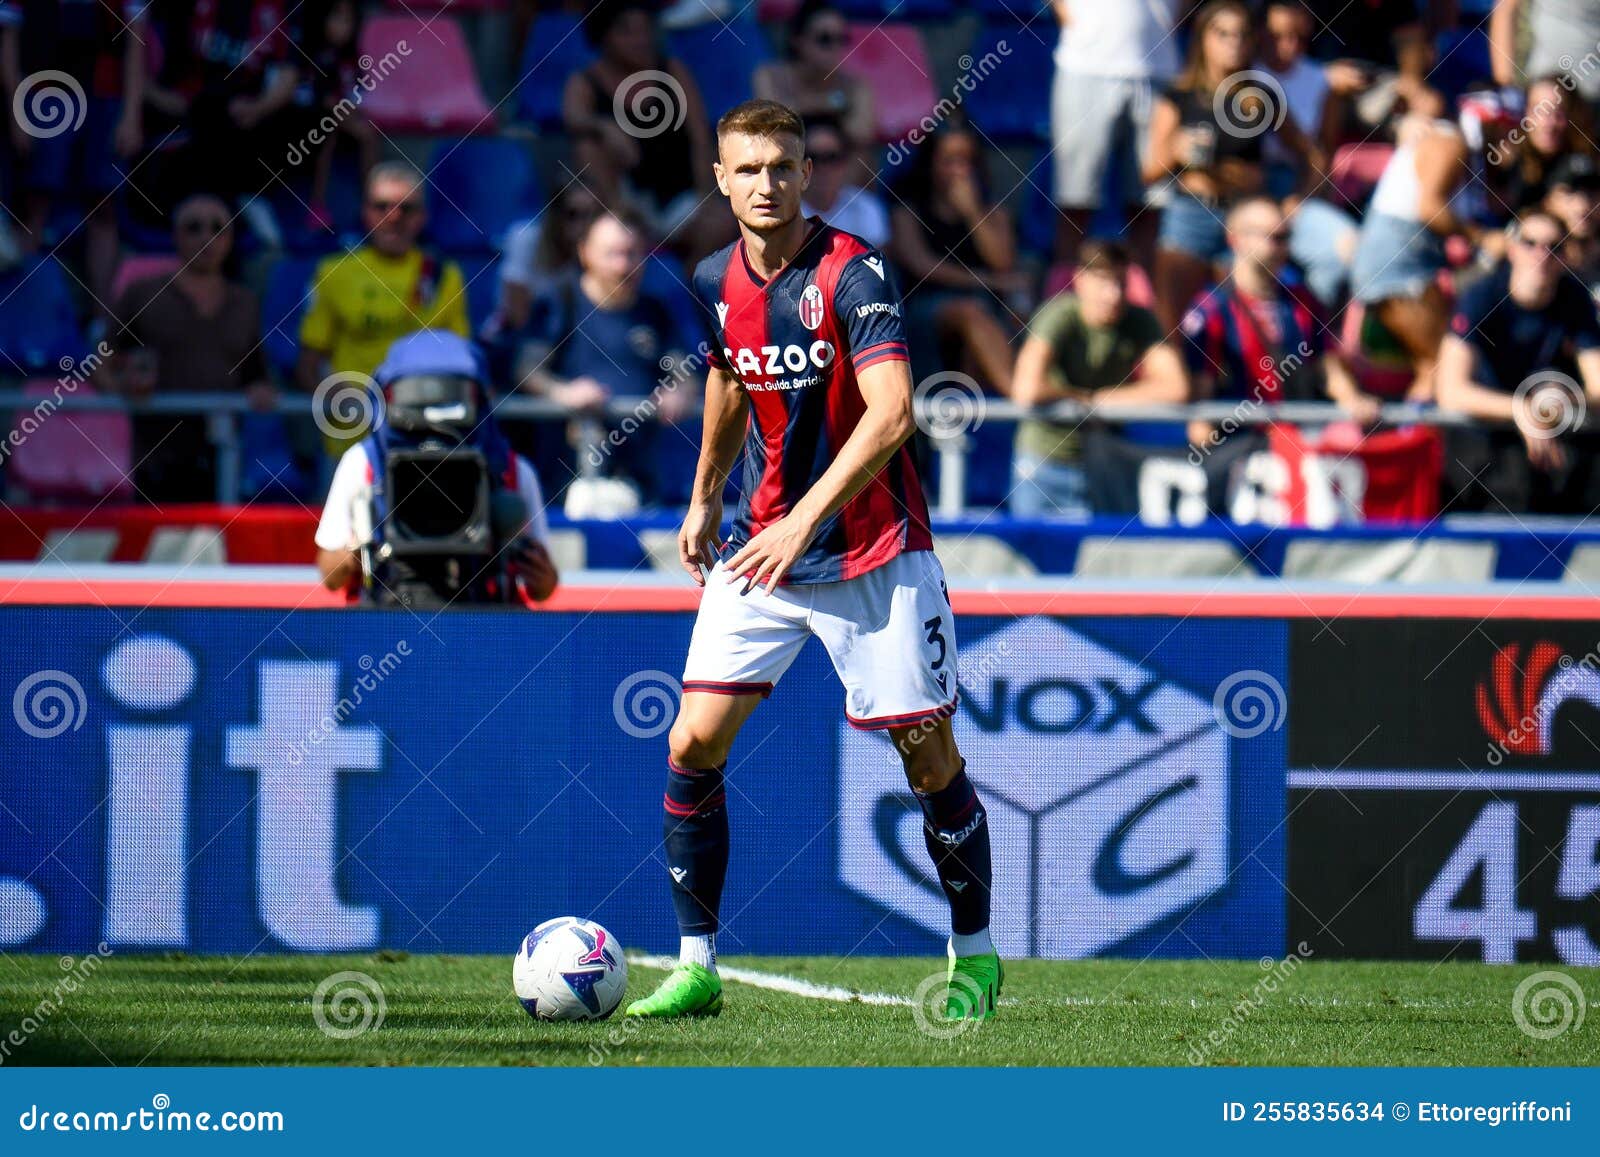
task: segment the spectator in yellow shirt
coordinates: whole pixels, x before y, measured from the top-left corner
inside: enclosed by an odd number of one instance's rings
[[[470,336],[463,277],[459,267],[417,244],[427,218],[422,175],[413,168],[399,161],[375,165],[368,178],[362,216],[369,240],[354,251],[326,258],[313,276],[310,304],[301,324],[297,378],[301,387],[312,394],[332,373],[372,374],[394,340],[421,329],[443,329]],[[324,446],[331,464],[366,432],[351,426],[349,437],[324,436]],[[325,429],[344,429],[329,416]]]

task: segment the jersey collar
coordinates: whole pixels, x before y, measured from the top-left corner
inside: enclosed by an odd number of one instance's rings
[[[821,236],[826,227],[821,218],[814,215],[804,218],[809,230],[794,255],[769,278],[764,279],[758,275],[749,262],[743,236],[738,242],[738,252],[741,264],[748,277],[757,288],[765,289],[774,283],[796,263]]]

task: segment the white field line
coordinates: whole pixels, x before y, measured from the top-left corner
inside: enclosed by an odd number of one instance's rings
[[[779,974],[719,965],[718,974],[724,979],[760,988],[802,997],[845,1003],[858,1003],[882,1006],[909,1006],[914,1002],[906,997],[883,993],[859,992],[841,987],[814,983],[806,980]],[[651,955],[634,953],[627,956],[628,964],[669,971],[678,965],[677,958],[664,955]]]

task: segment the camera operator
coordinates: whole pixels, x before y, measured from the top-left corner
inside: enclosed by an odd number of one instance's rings
[[[329,590],[345,590],[368,605],[427,608],[544,601],[553,593],[559,577],[548,552],[548,530],[541,487],[532,465],[511,450],[493,418],[481,357],[469,342],[448,330],[423,330],[393,342],[374,377],[379,396],[369,397],[373,418],[368,436],[344,452],[337,467],[315,537],[319,572]]]

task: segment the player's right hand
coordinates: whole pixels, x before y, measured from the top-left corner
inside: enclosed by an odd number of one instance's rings
[[[698,586],[705,586],[706,576],[717,563],[717,550],[721,546],[720,531],[722,516],[722,503],[719,495],[713,502],[690,506],[679,535],[680,563]]]

